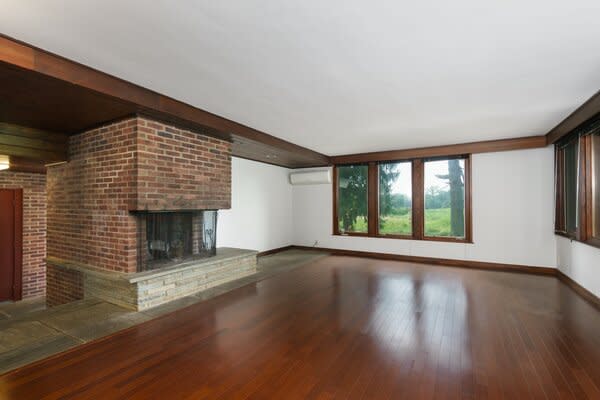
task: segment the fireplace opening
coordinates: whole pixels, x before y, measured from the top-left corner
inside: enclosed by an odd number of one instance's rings
[[[217,210],[205,210],[201,211],[169,212],[147,212],[138,214],[139,218],[138,229],[138,271],[144,271],[167,267],[198,258],[210,257],[216,255],[216,244]]]

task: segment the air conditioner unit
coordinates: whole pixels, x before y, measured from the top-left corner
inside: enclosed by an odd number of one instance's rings
[[[291,185],[302,185],[325,184],[330,184],[332,180],[331,179],[331,169],[326,169],[322,170],[315,170],[292,172],[289,177]]]

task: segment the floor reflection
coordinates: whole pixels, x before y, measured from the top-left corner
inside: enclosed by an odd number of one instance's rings
[[[340,331],[359,331],[370,338],[374,350],[391,362],[401,363],[414,362],[419,354],[439,353],[448,357],[436,360],[441,368],[448,368],[455,372],[470,371],[472,366],[469,321],[474,304],[469,301],[467,290],[460,279],[439,279],[417,269],[410,271],[379,270],[346,268],[337,268],[332,271],[334,286],[333,294],[335,298],[337,323]]]

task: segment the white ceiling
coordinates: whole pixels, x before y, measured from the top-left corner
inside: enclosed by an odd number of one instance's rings
[[[0,32],[268,133],[328,155],[397,149],[544,134],[600,88],[600,0],[456,0],[452,1],[278,0],[213,1],[122,0],[0,0]]]

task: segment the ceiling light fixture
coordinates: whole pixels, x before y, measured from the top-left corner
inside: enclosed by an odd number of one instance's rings
[[[0,170],[4,170],[9,169],[10,165],[9,157],[6,155],[0,155]]]

